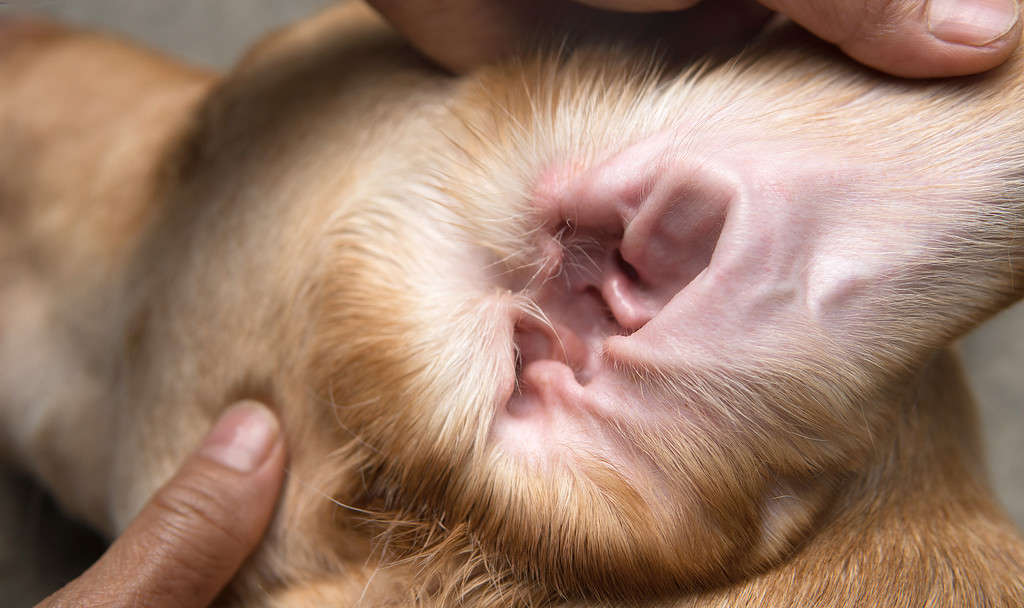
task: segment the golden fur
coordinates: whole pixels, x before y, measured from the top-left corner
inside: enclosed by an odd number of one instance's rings
[[[226,402],[245,396],[265,400],[281,415],[290,448],[289,479],[268,537],[223,600],[245,605],[602,606],[1024,606],[1024,543],[987,488],[973,407],[948,342],[1021,296],[1022,163],[1019,58],[987,76],[946,83],[908,83],[865,72],[785,27],[734,60],[675,72],[634,47],[551,53],[452,79],[427,66],[359,5],[334,10],[270,37],[220,80],[100,37],[32,23],[0,26],[0,113],[7,143],[0,150],[0,423],[11,457],[40,477],[68,509],[115,535],[193,447]],[[634,476],[579,444],[544,462],[513,457],[490,443],[492,414],[515,375],[512,315],[543,317],[533,298],[550,263],[537,238],[544,226],[527,202],[548,196],[552,172],[580,173],[614,151],[662,132],[673,133],[672,151],[683,157],[770,140],[788,174],[757,177],[764,191],[809,181],[822,209],[840,207],[875,236],[857,256],[889,270],[867,284],[853,283],[843,315],[776,327],[769,343],[756,332],[731,352],[621,365],[653,402],[691,403],[690,415],[648,423],[616,422],[615,436],[646,469]],[[740,261],[717,258],[707,271],[727,276]],[[841,233],[829,246],[845,251]],[[671,500],[651,500],[653,487]]]

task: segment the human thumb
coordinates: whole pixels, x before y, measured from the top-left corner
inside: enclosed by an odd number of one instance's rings
[[[1001,64],[1016,48],[1021,34],[1018,0],[763,0],[765,5],[783,13],[815,34],[835,44],[854,59],[891,74],[908,77],[935,77],[954,76],[980,72]]]
[[[46,601],[41,606],[145,606],[149,608],[195,608],[207,606],[228,582],[260,540],[270,520],[283,478],[285,447],[276,418],[264,405],[245,401],[228,409],[177,474],[161,488],[99,561],[77,579]]]

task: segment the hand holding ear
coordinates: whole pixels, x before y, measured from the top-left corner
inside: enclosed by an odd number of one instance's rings
[[[570,31],[588,28],[647,28],[653,23],[661,36],[682,41],[682,48],[692,50],[728,41],[742,41],[765,22],[767,11],[751,2],[729,0],[649,0],[437,0],[414,2],[403,0],[369,0],[415,46],[441,64],[457,72],[502,57],[541,28]],[[1021,30],[1017,0],[759,0],[764,7],[781,12],[862,63],[895,75],[909,77],[937,77],[970,74],[993,68],[1008,58],[1019,42]],[[674,15],[608,15],[606,11],[637,13],[677,11]]]
[[[92,568],[40,604],[44,608],[94,606],[165,608],[198,608],[208,606],[258,544],[270,520],[283,479],[285,448],[277,421],[267,407],[246,401],[227,410],[178,473],[154,496],[125,531]]]
[[[956,76],[984,71],[1000,64],[1017,48],[1021,33],[1017,0],[787,0],[760,0],[763,4],[786,15],[820,37],[835,44],[851,57],[867,65],[898,76],[915,77]]]

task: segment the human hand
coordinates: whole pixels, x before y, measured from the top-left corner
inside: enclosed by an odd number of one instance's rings
[[[685,51],[748,38],[764,24],[768,11],[747,1],[729,0],[659,0],[437,0],[430,2],[410,2],[406,0],[369,0],[372,4],[423,52],[451,70],[461,71],[510,53],[516,45],[542,27],[568,32],[583,28],[654,29],[668,40],[678,40]],[[953,76],[981,72],[1001,64],[1017,46],[1021,33],[1017,0],[759,0],[763,6],[781,12],[862,63],[901,77]],[[611,14],[593,7],[633,13],[688,10],[669,15]]]
[[[283,478],[285,446],[275,417],[262,405],[246,401],[229,408],[175,476],[163,486],[103,556],[81,576],[42,602],[37,608],[104,606],[160,608],[198,608],[207,606],[224,587],[259,542],[269,522]]]

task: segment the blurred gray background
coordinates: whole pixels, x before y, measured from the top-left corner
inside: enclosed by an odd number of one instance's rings
[[[19,0],[0,4],[0,14],[26,10],[50,15],[61,20],[121,34],[206,67],[227,68],[245,47],[267,30],[296,19],[330,4],[329,0]],[[28,606],[81,570],[103,549],[101,541],[60,518],[46,496],[24,479],[0,473],[0,599],[3,606]],[[1003,502],[1019,524],[1024,528],[1024,458],[1020,453],[1024,431],[1024,303],[1000,315],[970,335],[962,345],[974,389],[982,407],[982,414],[993,482]]]

